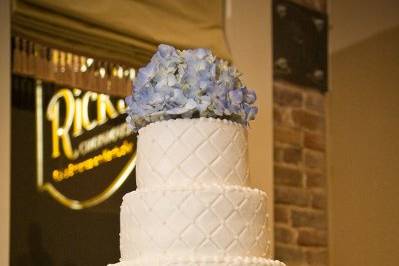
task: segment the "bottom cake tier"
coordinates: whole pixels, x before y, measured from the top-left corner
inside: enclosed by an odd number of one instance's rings
[[[135,260],[126,261],[122,261],[118,263],[107,265],[110,266],[285,266],[285,264],[277,260],[273,260],[259,257],[243,257],[237,256],[235,257],[203,257],[199,258],[191,257],[180,257],[176,258],[170,257],[146,258],[139,259]]]

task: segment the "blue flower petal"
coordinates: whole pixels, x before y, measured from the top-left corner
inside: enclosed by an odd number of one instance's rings
[[[257,98],[255,92],[246,88],[239,79],[240,73],[226,62],[213,56],[210,50],[201,48],[192,50],[178,51],[172,46],[161,44],[149,63],[144,67],[139,69],[137,76],[134,81],[132,95],[126,98],[129,126],[135,131],[151,122],[179,117],[190,118],[196,113],[206,117],[223,117],[246,124],[256,116],[257,109],[253,104]]]

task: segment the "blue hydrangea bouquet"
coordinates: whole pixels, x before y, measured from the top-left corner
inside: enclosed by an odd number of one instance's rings
[[[240,73],[226,61],[216,58],[208,49],[178,50],[168,45],[161,44],[149,63],[144,67],[139,69],[137,76],[134,81],[132,94],[126,98],[128,115],[127,122],[135,132],[150,123],[163,120],[182,118],[189,118],[208,117],[226,119],[240,123],[247,126],[249,121],[254,119],[258,109],[253,105],[256,99],[256,95],[254,91],[246,88],[240,80]]]

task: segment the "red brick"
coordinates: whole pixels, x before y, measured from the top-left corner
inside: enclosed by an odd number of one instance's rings
[[[323,192],[318,192],[314,191],[313,193],[312,191],[312,207],[316,209],[320,209],[325,210],[326,208],[326,194]]]
[[[324,134],[317,133],[305,132],[304,135],[304,147],[315,150],[324,151],[326,147],[325,138]]]
[[[322,132],[324,129],[324,118],[318,115],[313,114],[303,110],[292,110],[292,118],[295,125],[302,128],[309,129],[307,130]]]
[[[290,209],[285,206],[278,205],[274,204],[274,219],[276,223],[284,223],[288,224],[289,222],[289,215]]]
[[[297,146],[301,145],[301,134],[300,130],[296,129],[286,128],[279,127],[275,127],[274,130],[274,139],[275,141],[287,144],[291,144]]]
[[[317,249],[312,249],[307,251],[306,253],[307,261],[309,265],[310,266],[327,266],[328,264],[328,255],[327,248],[319,248]]]
[[[326,246],[327,244],[327,235],[325,231],[310,229],[300,229],[298,232],[298,244],[302,246],[310,246],[315,247]]]
[[[292,210],[291,213],[293,227],[305,227],[310,228],[325,229],[326,227],[326,216],[325,212],[320,211],[306,210]]]
[[[308,171],[305,173],[306,179],[306,187],[311,188],[320,188],[325,187],[326,179],[325,174],[323,173],[312,171]]]
[[[297,169],[290,168],[282,166],[275,166],[274,169],[274,183],[277,185],[281,185],[298,187],[302,187],[303,185],[303,176],[302,172]]]
[[[283,148],[281,147],[274,147],[273,155],[274,159],[274,162],[282,162],[283,160]]]
[[[325,113],[325,96],[322,94],[318,92],[307,92],[305,98],[305,108],[309,110],[314,111],[318,113],[323,114]]]
[[[273,108],[273,113],[274,123],[277,124],[282,124],[282,115],[280,109],[276,107]]]
[[[293,164],[297,164],[301,162],[302,160],[302,149],[295,147],[287,147],[283,149],[283,161],[287,163]]]
[[[274,102],[281,106],[296,107],[302,107],[303,103],[303,98],[302,93],[298,90],[296,91],[281,87],[282,86],[274,86],[273,96]]]
[[[282,124],[283,122],[283,117],[279,108],[275,107],[273,109],[273,116],[274,124]]]
[[[306,254],[305,250],[299,247],[281,245],[277,244],[275,248],[275,258],[278,260],[283,261],[287,265],[306,265]]]
[[[278,115],[278,119],[280,120],[275,120],[274,123],[277,127],[278,126],[289,128],[297,128],[299,127],[295,125],[292,119],[291,111],[290,108],[281,108],[275,107],[275,111]]]
[[[306,190],[298,188],[282,187],[275,186],[274,191],[274,199],[275,203],[280,204],[285,204],[297,206],[303,206],[301,207],[309,206],[310,200],[310,194]]]
[[[298,147],[293,147],[275,146],[274,149],[274,161],[278,163],[279,162],[283,162],[289,164],[297,165],[302,162],[302,149]]]
[[[319,152],[314,152],[306,151],[305,154],[305,160],[304,158],[305,165],[307,168],[315,170],[319,170],[319,171],[323,172],[325,168],[325,156],[323,153]]]
[[[276,225],[275,224],[274,231],[275,229],[274,233],[275,241],[279,243],[293,244],[295,242],[296,238],[296,234],[295,230],[294,230],[288,226]]]

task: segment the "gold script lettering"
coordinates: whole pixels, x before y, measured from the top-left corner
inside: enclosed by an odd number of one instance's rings
[[[71,160],[77,159],[80,156],[78,151],[73,150],[69,133],[72,131],[72,136],[77,137],[83,134],[84,130],[89,131],[107,122],[109,118],[111,119],[115,118],[126,111],[126,107],[123,100],[118,100],[115,108],[109,96],[92,92],[87,92],[81,95],[81,91],[77,89],[73,89],[73,92],[67,89],[62,89],[57,91],[50,101],[47,108],[47,119],[51,122],[52,142],[52,158],[56,158],[60,156],[62,150],[66,157]],[[60,105],[62,100],[65,104],[65,112],[61,112],[65,114],[64,120],[60,120]],[[90,110],[93,110],[94,106],[96,109],[96,113],[90,115]],[[64,121],[62,125],[60,125],[61,121]],[[94,105],[90,108],[92,103]]]
[[[104,124],[107,120],[107,114],[111,119],[116,117],[119,115],[115,108],[110,100],[109,96],[102,94],[98,95],[99,99],[97,101],[97,122],[100,124]]]
[[[89,131],[97,126],[97,122],[95,121],[90,121],[89,114],[89,105],[90,101],[94,101],[98,100],[98,96],[97,93],[90,92],[86,92],[83,97],[82,100],[82,113],[81,111],[82,117],[82,123],[85,130]]]
[[[71,91],[66,89],[61,89],[56,93],[50,101],[47,110],[47,119],[51,121],[52,141],[52,157],[56,158],[60,156],[60,150],[59,139],[61,139],[62,143],[63,150],[66,157],[70,159],[75,159],[77,155],[73,151],[70,138],[69,133],[73,120],[75,104],[73,95]],[[60,114],[59,116],[60,100],[63,99],[65,103],[66,108],[64,124],[60,127]]]

